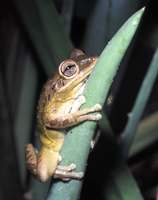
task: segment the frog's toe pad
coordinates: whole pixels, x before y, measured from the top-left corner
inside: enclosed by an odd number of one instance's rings
[[[58,162],[59,164],[62,160],[62,156],[60,154],[58,157]]]
[[[94,110],[97,111],[98,111],[102,110],[102,106],[99,104],[95,104],[94,106]]]
[[[97,121],[101,119],[102,117],[102,115],[101,114],[97,114],[95,117],[95,118]]]
[[[78,179],[82,179],[84,175],[84,173],[83,172],[79,172],[78,175]]]
[[[73,163],[69,165],[70,171],[72,171],[76,169],[76,165]]]
[[[82,95],[80,95],[79,98],[80,103],[83,104],[87,101],[86,100],[84,96]]]

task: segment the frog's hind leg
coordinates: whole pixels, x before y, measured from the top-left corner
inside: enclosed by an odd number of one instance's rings
[[[35,178],[39,181],[41,182],[45,182],[47,180],[52,176],[55,178],[59,178],[65,181],[68,181],[72,179],[72,178],[77,179],[81,179],[83,176],[83,172],[72,172],[76,167],[75,163],[68,166],[64,166],[58,165],[58,162],[62,159],[58,159],[59,157],[59,152],[56,152],[48,150],[43,147],[42,147],[38,153],[37,150],[35,150],[32,144],[27,144],[25,148],[26,159],[27,167]]]
[[[27,144],[25,148],[26,159],[27,167],[35,178],[39,181],[42,182],[44,182],[50,178],[54,173],[57,167],[58,163],[58,159],[59,153],[57,152],[52,152],[48,150],[43,147],[41,149],[38,153],[34,148],[32,144]]]
[[[36,155],[38,152],[33,146],[32,144],[27,144],[25,147],[25,156],[27,168],[31,171],[32,174],[36,174],[37,159],[37,155]]]

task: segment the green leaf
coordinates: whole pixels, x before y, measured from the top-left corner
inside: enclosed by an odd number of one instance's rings
[[[86,103],[82,106],[81,110],[82,109],[93,106],[94,104],[99,103],[103,106],[110,87],[112,81],[116,73],[116,71],[123,56],[130,43],[131,40],[137,28],[142,15],[144,9],[142,9],[135,13],[121,28],[109,43],[102,53],[97,62],[95,67],[90,76],[83,93],[86,99]],[[74,162],[77,166],[76,172],[82,171],[85,172],[86,164],[89,153],[90,147],[90,142],[93,138],[96,122],[87,121],[73,128],[68,132],[63,145],[61,152],[62,160],[61,165],[68,165]],[[70,182],[54,181],[49,195],[48,200],[52,199],[55,200],[63,199],[66,200],[79,199],[80,192],[82,185],[83,180],[71,180]],[[141,199],[140,197],[136,199]]]
[[[121,144],[122,150],[123,153],[125,158],[128,156],[129,149],[133,140],[137,127],[143,112],[146,105],[152,89],[154,83],[158,73],[158,48],[157,48],[150,65],[146,75],[144,79],[139,92],[136,100],[131,112],[128,114],[129,118],[127,124],[123,133],[122,136]]]

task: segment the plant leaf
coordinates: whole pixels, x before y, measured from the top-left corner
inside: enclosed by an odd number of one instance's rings
[[[144,10],[144,8],[134,14],[120,29],[109,43],[102,53],[97,62],[95,67],[90,76],[83,93],[86,99],[86,103],[82,107],[82,109],[93,106],[95,103],[99,103],[103,106],[105,100],[109,90],[112,81],[116,73],[116,71],[123,56],[130,43],[131,40],[137,28],[142,15]],[[77,167],[76,171],[81,171],[85,172],[86,164],[89,153],[90,147],[90,142],[93,138],[96,122],[87,121],[83,123],[78,126],[73,128],[68,132],[63,145],[61,152],[62,160],[61,165],[68,165],[72,163],[76,163]],[[79,197],[82,184],[83,180],[72,180],[69,182],[55,181],[53,184],[49,195],[48,200],[53,199],[53,200],[66,199],[66,200],[71,199],[78,199]]]

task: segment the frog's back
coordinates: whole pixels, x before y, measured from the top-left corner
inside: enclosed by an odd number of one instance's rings
[[[57,72],[54,72],[47,81],[43,87],[41,92],[38,104],[37,111],[37,120],[39,134],[40,133],[44,132],[44,127],[45,125],[44,126],[43,116],[45,107],[48,102],[50,98],[52,98],[54,94],[54,89],[53,91],[54,84],[57,80],[58,79]]]

